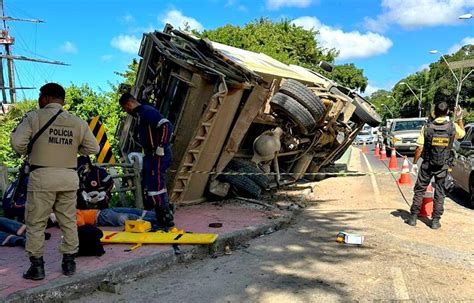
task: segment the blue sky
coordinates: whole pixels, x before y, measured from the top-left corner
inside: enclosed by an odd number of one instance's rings
[[[67,85],[88,83],[93,89],[109,90],[108,82],[117,83],[120,79],[113,72],[125,70],[128,63],[135,57],[142,34],[155,29],[161,30],[167,21],[178,27],[187,22],[190,26],[199,30],[216,28],[226,24],[241,25],[260,17],[267,17],[276,20],[288,18],[298,25],[319,30],[321,34],[316,38],[326,47],[340,49],[340,55],[336,63],[354,63],[363,70],[369,81],[368,93],[378,88],[390,88],[400,79],[425,67],[440,57],[427,53],[433,48],[445,53],[451,52],[463,44],[474,44],[474,19],[458,20],[459,15],[474,12],[474,0],[264,0],[260,1],[242,0],[158,1],[146,0],[84,0],[80,1],[64,0],[4,0],[6,15],[21,18],[35,18],[45,20],[42,24],[15,22],[8,23],[12,34],[16,39],[13,54],[63,61],[72,65],[66,67],[16,61],[17,85],[40,87],[43,83],[51,81]],[[36,90],[25,93],[27,97],[38,95]],[[18,92],[19,99],[23,97],[23,92]]]

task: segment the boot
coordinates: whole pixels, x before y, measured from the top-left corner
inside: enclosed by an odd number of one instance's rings
[[[441,227],[440,220],[439,218],[433,218],[431,224],[431,228],[434,229],[439,229]]]
[[[70,276],[74,274],[76,270],[76,264],[74,258],[75,260],[75,254],[63,254],[62,267],[63,274],[67,276]]]
[[[412,226],[416,226],[417,220],[417,215],[410,214],[410,215],[406,221],[405,221],[408,225]]]
[[[23,278],[25,279],[34,280],[41,280],[45,278],[44,262],[43,257],[30,257],[30,260],[31,264],[29,269],[23,274]]]

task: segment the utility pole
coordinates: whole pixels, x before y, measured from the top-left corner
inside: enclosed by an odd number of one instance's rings
[[[2,105],[7,103],[6,89],[9,91],[10,103],[15,103],[16,99],[16,90],[23,89],[34,89],[34,87],[15,87],[14,60],[20,60],[59,65],[69,65],[59,61],[54,61],[17,56],[12,55],[12,47],[15,41],[14,37],[10,36],[8,27],[6,21],[17,21],[37,23],[44,23],[44,21],[35,19],[27,19],[5,16],[4,7],[4,1],[0,0],[0,19],[3,23],[3,29],[0,29],[0,46],[4,46],[4,53],[0,52],[0,88],[2,91]],[[2,59],[6,59],[7,65],[8,81],[8,85],[6,85],[3,72],[4,68],[3,66],[4,60]]]
[[[422,100],[423,96],[423,87],[420,87],[420,92],[419,107],[419,118],[423,117],[422,116],[422,102],[423,98]]]

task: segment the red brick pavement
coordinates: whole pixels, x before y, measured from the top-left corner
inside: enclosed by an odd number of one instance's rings
[[[216,233],[220,235],[265,223],[270,221],[270,215],[275,214],[275,211],[270,212],[246,207],[235,203],[216,205],[208,203],[195,206],[185,207],[178,209],[175,218],[175,222],[179,228],[198,233]],[[10,294],[21,290],[39,286],[58,279],[68,279],[61,272],[60,262],[62,257],[58,250],[60,238],[60,231],[56,227],[48,230],[52,235],[51,239],[45,242],[44,258],[45,262],[46,278],[41,281],[30,281],[22,278],[22,273],[27,270],[29,264],[28,259],[22,248],[16,247],[0,247],[0,298],[4,298]],[[78,272],[89,272],[103,268],[111,264],[118,263],[125,260],[129,260],[151,255],[158,251],[171,249],[169,245],[145,245],[131,252],[123,251],[132,245],[111,244],[103,246],[107,253],[100,257],[80,257],[76,259]],[[220,222],[224,225],[220,228],[209,228],[208,224],[213,222]],[[102,228],[106,231],[114,228]]]

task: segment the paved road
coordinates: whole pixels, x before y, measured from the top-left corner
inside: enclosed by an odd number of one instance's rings
[[[439,230],[432,230],[421,221],[414,229],[403,223],[412,194],[411,187],[398,188],[389,173],[370,176],[337,178],[330,178],[315,184],[315,192],[307,202],[308,206],[293,225],[287,229],[250,241],[248,246],[235,250],[232,254],[180,266],[144,279],[123,285],[121,295],[98,292],[78,300],[79,302],[312,302],[394,300],[411,300],[415,302],[440,301],[457,301],[474,302],[474,235],[474,211],[448,200],[446,204],[446,213],[442,220],[443,227]],[[370,154],[365,157],[356,150],[353,154],[350,169],[356,171],[388,172],[386,166]],[[344,246],[335,242],[335,235],[342,230],[359,233],[365,236],[365,244],[361,247]]]

